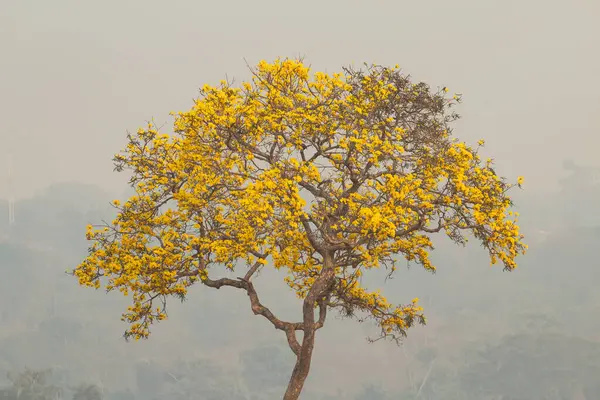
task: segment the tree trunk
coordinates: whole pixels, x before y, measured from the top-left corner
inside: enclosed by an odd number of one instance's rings
[[[310,368],[314,346],[315,331],[313,330],[311,335],[305,336],[302,341],[302,346],[295,365],[286,391],[283,398],[285,400],[297,400],[301,393],[310,370]]]
[[[286,391],[282,400],[297,400],[299,397],[309,374],[314,346],[315,336],[316,331],[315,310],[316,301],[323,296],[331,287],[335,274],[332,256],[331,254],[325,254],[324,261],[324,268],[320,276],[316,279],[303,302],[303,338],[300,350],[297,355],[297,359]]]

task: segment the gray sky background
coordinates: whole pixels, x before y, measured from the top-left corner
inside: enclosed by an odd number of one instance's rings
[[[524,174],[529,189],[552,189],[564,158],[572,158],[583,164],[600,164],[598,153],[600,146],[600,3],[596,0],[559,0],[350,1],[326,0],[280,1],[150,1],[0,0],[0,156],[5,166],[6,154],[13,152],[17,197],[29,196],[52,183],[72,180],[100,185],[119,194],[126,176],[112,172],[111,157],[125,145],[126,130],[135,130],[149,119],[170,123],[169,111],[188,110],[203,83],[215,83],[227,75],[240,81],[249,77],[244,58],[251,64],[281,56],[302,56],[318,70],[337,71],[342,65],[366,63],[399,64],[416,79],[463,94],[464,103],[458,108],[464,119],[456,126],[455,135],[470,142],[486,138],[486,154],[496,157],[499,172],[512,179]],[[6,196],[7,168],[0,168],[0,197]]]

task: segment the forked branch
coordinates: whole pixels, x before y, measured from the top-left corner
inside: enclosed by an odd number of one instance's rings
[[[250,300],[252,312],[256,315],[260,315],[267,319],[276,329],[284,331],[290,348],[298,356],[301,347],[297,339],[296,334],[296,330],[304,330],[304,324],[301,322],[290,322],[281,320],[267,307],[262,304],[255,288],[251,280],[252,277],[262,264],[257,261],[248,271],[244,277],[238,277],[237,279],[227,278],[222,278],[214,280],[207,277],[202,277],[202,283],[207,286],[212,288],[219,289],[224,286],[227,286],[245,290]],[[203,259],[200,263],[200,269],[193,274],[197,275],[202,271],[206,271],[206,265]],[[192,275],[191,274],[185,274],[179,276]],[[323,322],[325,318],[323,314]]]

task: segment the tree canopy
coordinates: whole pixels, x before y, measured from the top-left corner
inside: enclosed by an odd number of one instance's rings
[[[162,133],[153,123],[129,136],[126,149],[115,157],[116,170],[129,170],[136,194],[123,203],[113,202],[119,213],[112,223],[88,227],[87,238],[92,241],[88,257],[73,271],[81,284],[131,294],[134,302],[122,316],[129,324],[126,337],[148,338],[151,324],[166,318],[166,298],[171,295],[184,298],[189,287],[198,282],[216,289],[227,286],[247,291],[253,312],[266,318],[278,329],[284,331],[297,360],[285,399],[297,398],[310,368],[315,331],[324,326],[328,308],[372,319],[380,326],[380,338],[400,339],[415,322],[426,322],[417,298],[407,304],[393,305],[379,291],[371,292],[361,285],[361,275],[374,268],[385,268],[393,275],[401,258],[435,272],[430,257],[433,234],[440,232],[461,245],[472,235],[488,250],[492,263],[501,262],[508,271],[516,267],[515,258],[526,250],[507,191],[523,181],[511,184],[494,172],[491,159],[482,160],[478,153],[483,140],[473,147],[452,137],[451,125],[459,116],[452,109],[460,100],[460,95],[448,96],[446,87],[434,92],[426,83],[415,83],[398,68],[371,65],[362,70],[345,68],[338,74],[312,73],[301,60],[278,59],[271,63],[262,61],[252,71],[252,80],[235,87],[233,82],[222,81],[216,86],[205,85],[191,110],[175,114],[173,134]],[[260,301],[252,280],[261,269],[270,267],[287,271],[286,283],[304,303],[301,322],[282,321]],[[239,278],[219,277],[217,266],[241,272]],[[297,330],[303,333],[301,342],[296,337]]]

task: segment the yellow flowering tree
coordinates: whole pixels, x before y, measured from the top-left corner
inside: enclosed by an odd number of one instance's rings
[[[246,291],[253,313],[265,317],[275,328],[284,332],[297,360],[284,399],[297,399],[309,373],[316,331],[325,325],[328,309],[370,318],[380,327],[381,338],[400,339],[413,324],[426,322],[417,299],[405,305],[393,305],[378,292],[370,292],[361,285],[361,275],[374,268],[387,268],[392,275],[400,258],[436,270],[430,259],[431,235],[441,232],[460,245],[472,235],[488,250],[493,264],[500,260],[508,271],[516,268],[515,257],[525,251],[507,191],[514,186],[495,174],[490,160],[482,161],[476,148],[452,138],[450,126],[459,116],[450,109],[460,101],[460,96],[448,96],[446,88],[433,92],[424,82],[415,84],[398,69],[372,65],[360,70],[346,68],[335,74],[311,73],[301,60],[278,59],[271,63],[262,61],[252,71],[252,80],[237,87],[225,80],[216,86],[205,85],[191,110],[174,114],[174,134],[163,134],[152,124],[128,136],[127,148],[115,158],[116,170],[129,170],[136,194],[124,203],[114,202],[119,214],[111,224],[88,228],[87,236],[92,242],[88,256],[73,272],[81,285],[120,291],[132,297],[132,304],[122,316],[129,324],[126,337],[147,338],[151,324],[166,318],[166,297],[173,295],[184,298],[189,287],[197,283],[213,288],[230,287]],[[252,280],[263,267],[286,271],[285,283],[302,299],[302,320],[283,321],[261,302]],[[243,269],[237,278],[219,277],[218,265],[228,270]]]

